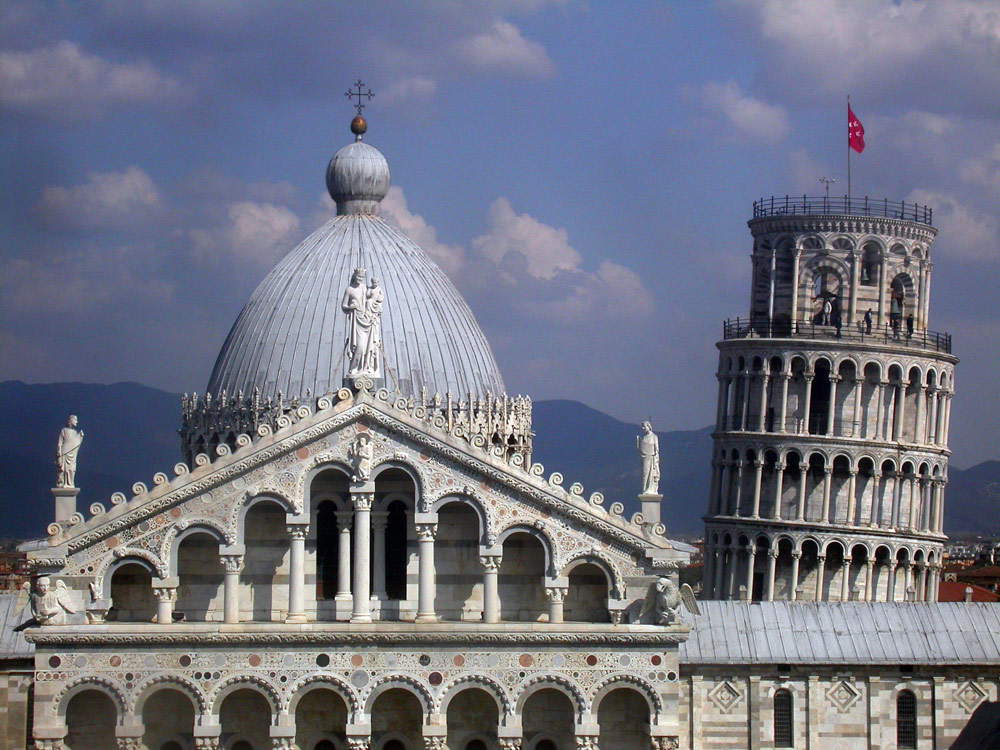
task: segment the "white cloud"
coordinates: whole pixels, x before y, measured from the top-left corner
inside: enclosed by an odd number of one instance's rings
[[[736,129],[740,134],[766,141],[774,142],[779,141],[789,134],[788,115],[782,107],[768,104],[743,92],[736,82],[730,81],[725,83],[709,82],[702,89],[702,103],[707,110],[720,114],[730,126]]]
[[[925,189],[916,189],[907,196],[906,201],[931,206],[934,211],[934,222],[940,231],[942,247],[936,252],[944,251],[947,255],[973,261],[989,261],[995,263],[1000,255],[1000,231],[995,217],[984,215],[971,208],[952,195]]]
[[[581,261],[581,256],[569,243],[567,230],[544,224],[528,214],[517,214],[507,198],[500,197],[491,204],[489,212],[489,231],[473,240],[473,246],[483,255],[502,268],[511,263],[519,264],[519,256],[523,256],[527,274],[539,279],[552,279],[559,271],[576,269]]]
[[[97,113],[111,105],[127,103],[144,103],[161,104],[178,99],[183,91],[176,80],[144,62],[114,63],[83,51],[76,43],[61,41],[52,45],[28,51],[0,51],[0,104],[11,109],[59,118]]]
[[[398,186],[392,186],[381,203],[381,213],[384,218],[396,226],[433,258],[438,265],[448,274],[453,275],[458,273],[465,261],[465,252],[463,248],[438,241],[436,229],[421,216],[410,211],[403,190]]]
[[[554,74],[555,66],[542,45],[524,38],[518,28],[508,21],[496,20],[488,30],[480,33],[474,34],[459,41],[456,48],[460,59],[480,69],[503,71],[528,76],[546,77]]]
[[[150,176],[137,166],[132,166],[121,172],[91,173],[86,183],[72,187],[52,186],[44,188],[37,209],[49,223],[70,228],[141,228],[163,208],[160,193]]]
[[[294,244],[299,238],[300,221],[297,215],[286,207],[273,204],[251,201],[235,201],[226,206],[227,221],[217,227],[192,229],[189,234],[196,254],[203,262],[213,259],[223,261],[233,259],[267,267],[293,248]]]
[[[426,75],[415,75],[398,79],[392,82],[380,96],[380,100],[387,104],[398,104],[404,102],[429,99],[436,93],[438,84],[436,80]]]
[[[983,92],[995,89],[1000,80],[1000,6],[997,0],[949,0],[945,2],[925,2],[921,0],[733,0],[725,4],[739,9],[761,38],[763,48],[770,59],[766,77],[776,84],[793,80],[797,88],[808,96],[865,92],[870,96],[889,89],[910,98],[911,105],[924,99],[929,80],[947,82],[951,100],[959,94],[984,103]],[[995,101],[987,105],[996,110]]]
[[[967,183],[990,189],[1000,199],[1000,143],[995,143],[988,153],[964,161],[960,170],[960,177]]]

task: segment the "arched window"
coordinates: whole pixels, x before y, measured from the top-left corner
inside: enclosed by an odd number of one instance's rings
[[[534,750],[558,750],[555,742],[549,739],[543,739],[535,745]]]
[[[396,739],[392,739],[383,746],[382,750],[407,750],[401,740]]]
[[[330,740],[326,739],[322,740],[314,746],[313,750],[337,750],[336,745]]]
[[[232,750],[255,750],[250,743],[244,740],[240,740],[232,745]]]
[[[160,746],[160,750],[182,750],[182,746],[178,742],[174,741],[169,741]]]
[[[487,750],[487,746],[482,740],[478,739],[474,739],[465,745],[465,750]]]
[[[775,692],[773,700],[774,716],[773,730],[775,747],[783,748],[794,747],[793,718],[793,701],[791,692],[787,689],[780,689]]]
[[[903,690],[898,693],[896,702],[897,716],[897,747],[901,749],[915,749],[917,745],[916,700],[914,693],[909,690]]]

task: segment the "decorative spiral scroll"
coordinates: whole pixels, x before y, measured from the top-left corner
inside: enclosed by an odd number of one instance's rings
[[[485,437],[480,434],[476,434],[471,437],[470,443],[475,447],[480,448],[484,448],[487,442]]]
[[[189,468],[186,463],[180,462],[174,465],[173,470],[176,476],[180,476],[185,475],[189,473]]]
[[[345,387],[338,390],[336,394],[338,401],[342,401],[346,400],[351,399],[353,395],[351,390]]]
[[[584,489],[583,485],[578,482],[574,482],[569,489],[570,494],[577,496],[582,496]]]
[[[467,439],[467,431],[463,425],[459,424],[453,428],[452,433],[454,436],[463,439]]]
[[[374,397],[381,402],[388,403],[391,397],[389,392],[386,388],[382,387],[375,390]]]
[[[146,485],[142,482],[135,482],[132,487],[132,493],[134,496],[138,496],[146,494],[148,490]]]
[[[263,423],[258,426],[257,431],[258,436],[262,437],[266,437],[271,435],[273,431],[269,424]]]
[[[539,463],[533,463],[528,471],[529,474],[535,476],[542,476],[544,473],[544,466]]]
[[[413,411],[413,416],[418,419],[425,419],[427,415],[426,408],[422,406],[416,406]]]
[[[666,526],[662,523],[658,523],[652,526],[652,530],[655,535],[662,536],[666,536]]]
[[[83,515],[79,512],[75,512],[69,517],[68,521],[70,526],[75,526],[83,523],[85,519]]]
[[[205,466],[211,463],[211,459],[206,453],[200,453],[195,456],[195,462],[196,466],[200,467]]]
[[[518,467],[523,467],[524,465],[525,459],[523,454],[519,452],[514,452],[510,458],[510,462],[513,466]]]
[[[631,520],[633,524],[641,526],[645,523],[645,519],[641,512],[637,512],[632,515]]]
[[[367,377],[362,376],[354,379],[353,383],[358,391],[371,391],[374,386],[373,380]]]
[[[252,438],[248,434],[244,433],[240,433],[235,439],[236,445],[240,448],[244,448],[250,446],[252,443]]]
[[[276,420],[276,425],[279,430],[284,429],[292,425],[292,420],[286,415],[280,415]]]
[[[48,525],[46,529],[48,536],[55,536],[61,533],[62,529],[61,525],[57,522],[53,522]]]
[[[395,400],[393,406],[398,410],[403,411],[407,411],[408,407],[408,402],[406,398],[401,396]]]
[[[624,505],[620,502],[614,502],[610,507],[610,513],[614,515],[622,515],[624,511]]]
[[[92,516],[97,516],[102,515],[106,512],[105,507],[102,503],[98,502],[94,502],[89,506],[89,511]]]
[[[110,498],[110,502],[114,505],[119,505],[125,503],[127,499],[124,493],[120,492],[114,492]]]
[[[312,412],[309,407],[305,405],[300,405],[295,411],[296,417],[301,420],[310,417]]]
[[[550,485],[555,486],[561,486],[564,478],[560,472],[553,472],[550,476],[548,481]]]
[[[602,506],[604,502],[604,498],[603,493],[599,492],[593,492],[590,496],[589,501],[592,505],[597,506]]]
[[[490,448],[490,454],[495,457],[499,458],[503,458],[505,456],[506,450],[505,446],[500,444],[494,445]]]
[[[324,396],[317,399],[317,411],[324,411],[332,408],[333,404],[330,398]]]
[[[437,428],[443,428],[447,425],[447,421],[444,417],[440,415],[436,415],[432,421],[433,426]]]
[[[153,477],[153,484],[159,486],[159,485],[168,484],[169,480],[168,476],[163,472],[156,472]]]
[[[220,443],[215,449],[217,456],[222,457],[227,456],[231,454],[231,450],[227,443]]]

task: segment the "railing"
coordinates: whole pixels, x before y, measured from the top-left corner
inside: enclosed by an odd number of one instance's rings
[[[912,203],[890,201],[886,199],[837,197],[822,196],[814,197],[785,195],[759,199],[753,203],[753,217],[758,218],[771,216],[840,214],[883,217],[917,222],[932,226],[933,208]]]
[[[799,322],[793,325],[788,321],[775,321],[764,318],[733,318],[723,322],[723,336],[724,340],[748,338],[781,338],[832,339],[840,341],[913,347],[948,353],[952,351],[952,334],[935,332],[924,329],[909,331],[902,321],[880,327],[872,325],[870,332],[861,321],[852,327],[838,327],[807,322]]]

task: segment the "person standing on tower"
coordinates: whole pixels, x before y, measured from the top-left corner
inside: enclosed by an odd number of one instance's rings
[[[871,307],[865,313],[863,319],[864,325],[864,329],[866,336],[871,334],[873,318]]]

